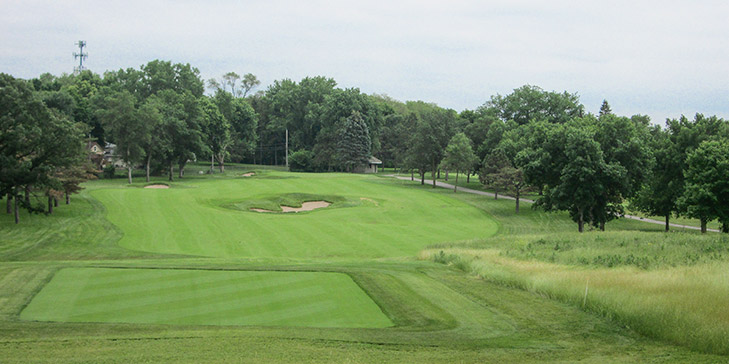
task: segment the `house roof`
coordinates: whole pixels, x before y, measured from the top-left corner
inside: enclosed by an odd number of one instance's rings
[[[370,156],[368,162],[371,165],[378,165],[382,164],[382,161],[377,158],[373,156]]]

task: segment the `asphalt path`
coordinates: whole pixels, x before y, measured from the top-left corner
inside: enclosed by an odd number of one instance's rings
[[[665,226],[665,221],[662,221],[625,214],[624,218],[646,222]],[[491,197],[496,197],[494,193],[476,190],[463,187],[459,187],[457,191]],[[690,229],[695,230],[700,230],[700,227],[669,223],[671,227]],[[436,180],[436,186],[444,188],[454,189],[454,185]],[[393,175],[387,175],[387,176],[396,178],[402,180],[411,180],[411,178],[409,177]],[[498,198],[510,200],[515,200],[515,198],[511,196],[499,194]],[[520,202],[533,203],[535,202],[529,199],[520,198]],[[719,233],[721,231],[714,229],[707,229],[707,231]],[[432,184],[432,180],[427,180],[426,184]],[[419,181],[417,178],[415,181]]]

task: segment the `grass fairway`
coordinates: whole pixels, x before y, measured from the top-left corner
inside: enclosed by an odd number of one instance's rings
[[[128,187],[124,180],[92,180],[70,205],[60,205],[52,216],[26,215],[17,226],[10,215],[0,214],[0,363],[311,363],[334,362],[361,363],[719,363],[728,361],[716,351],[696,352],[645,330],[636,333],[632,321],[599,309],[601,282],[598,275],[644,272],[639,278],[666,277],[664,267],[675,264],[705,274],[705,264],[717,264],[716,274],[725,270],[723,242],[707,238],[697,245],[692,236],[663,241],[659,225],[623,220],[608,223],[608,234],[595,232],[577,236],[575,224],[563,213],[550,214],[525,208],[516,216],[513,203],[377,176],[292,173],[231,164],[225,174],[199,175],[191,167],[190,176],[172,183],[170,189],[148,190],[141,181]],[[583,308],[584,284],[580,279],[561,284],[581,294],[577,303],[541,288],[566,266],[577,273],[591,274],[589,295]],[[276,210],[281,205],[293,206],[310,199],[332,202],[328,208],[295,214],[250,212],[252,207]],[[529,269],[547,258],[556,269],[524,277],[510,271],[518,261]],[[668,279],[665,284],[686,284],[686,292],[697,292],[695,303],[718,291],[707,282],[703,291],[695,291],[695,281]],[[474,250],[470,260],[462,259],[455,249]],[[489,271],[469,270],[473,263],[485,262]],[[669,306],[687,297],[672,293]],[[640,244],[648,236],[654,236],[649,249]],[[438,248],[424,251],[418,261],[418,252],[434,243]],[[645,316],[665,329],[662,320]],[[716,295],[717,308],[727,300]],[[645,255],[661,255],[661,259],[643,259]],[[255,177],[240,176],[255,169]],[[714,286],[726,285],[726,280],[716,280]],[[686,325],[686,335],[696,335]]]
[[[444,195],[424,193],[415,189],[398,187],[372,176],[337,174],[285,174],[276,171],[254,177],[220,180],[198,180],[166,190],[136,188],[100,189],[91,193],[106,206],[109,220],[123,231],[124,236],[119,242],[120,246],[139,251],[217,257],[273,258],[374,258],[412,256],[428,244],[493,236],[499,226],[482,211]],[[269,197],[296,193],[336,195],[353,202],[309,212],[293,214],[268,214],[237,210],[224,207],[252,200],[259,201]]]
[[[344,273],[292,272],[132,269],[68,268],[59,271],[23,312],[19,318],[26,320],[80,322],[113,322],[202,325],[259,325],[325,327],[385,327],[393,325],[371,299]]]

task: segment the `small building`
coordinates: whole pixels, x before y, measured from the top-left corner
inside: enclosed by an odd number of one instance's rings
[[[112,165],[116,168],[126,168],[126,164],[121,160],[116,157],[116,145],[112,143],[107,142],[104,151],[104,161],[103,166]]]
[[[370,156],[369,158],[367,167],[364,169],[364,173],[377,173],[378,171],[378,167],[383,164],[382,161],[377,158],[373,156]]]
[[[88,143],[87,141],[87,150],[89,154],[102,155],[104,154],[104,150],[97,142],[93,141],[89,141]]]
[[[93,141],[88,141],[86,146],[88,155],[88,159],[94,167],[94,168],[99,169],[103,167],[104,157],[104,150],[97,142]]]

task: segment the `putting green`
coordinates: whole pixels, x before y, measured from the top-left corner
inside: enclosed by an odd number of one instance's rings
[[[59,271],[54,277],[38,294],[19,316],[24,320],[78,322],[110,322],[172,324],[285,326],[374,328],[393,326],[391,322],[371,299],[344,273],[303,272],[219,271],[195,270],[76,268],[68,268]]]
[[[268,172],[268,176],[234,179],[210,179],[188,180],[170,189],[117,188],[96,190],[91,193],[106,206],[108,219],[125,233],[119,245],[133,250],[215,257],[288,258],[300,259],[317,258],[372,258],[413,256],[425,246],[436,243],[489,237],[496,233],[498,226],[486,213],[442,193],[431,193],[413,187],[403,188],[400,182],[371,176],[342,174],[307,174]],[[334,206],[309,212],[293,214],[268,214],[236,210],[224,207],[252,200],[259,200],[291,194],[313,194],[337,196],[348,202],[341,209]]]

